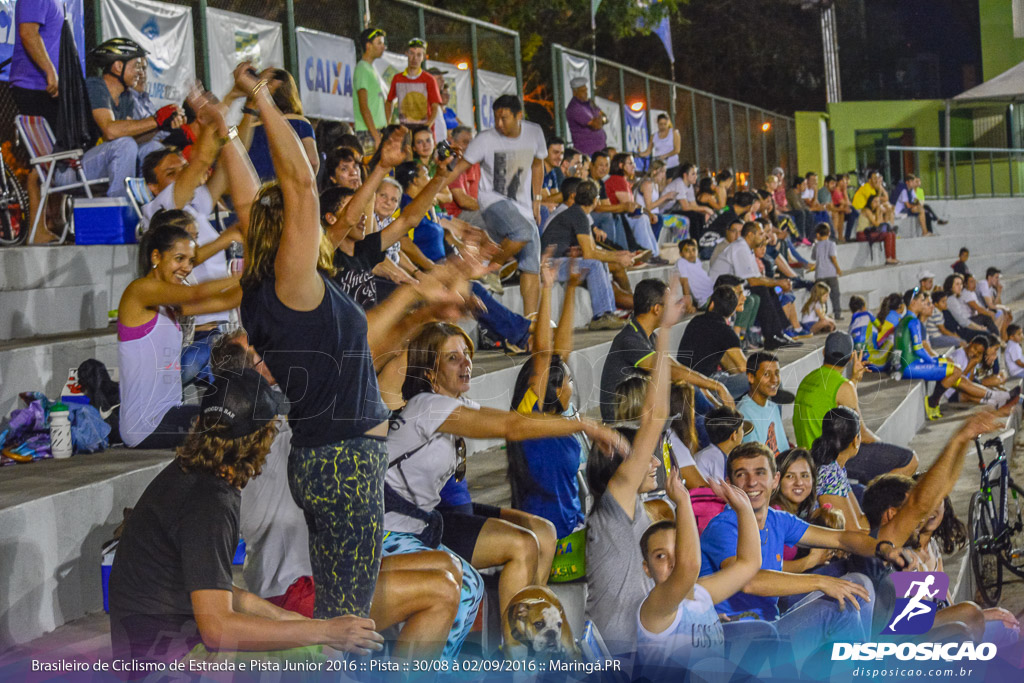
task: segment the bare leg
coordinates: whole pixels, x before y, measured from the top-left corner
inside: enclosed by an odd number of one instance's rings
[[[404,569],[387,571],[383,570],[379,573],[370,614],[378,629],[385,629],[395,624],[404,622],[395,645],[395,656],[404,659],[439,656],[444,647],[459,607],[460,587],[452,573],[435,569]]]
[[[989,390],[982,386],[964,378],[960,369],[956,368],[952,375],[944,379],[941,383],[945,388],[956,388],[962,395],[979,400],[983,399]]]
[[[490,518],[485,522],[474,549],[471,564],[474,568],[481,569],[504,565],[499,580],[499,601],[502,612],[506,610],[514,594],[531,583],[537,573],[539,548],[536,536],[529,530],[499,519]]]
[[[539,548],[537,571],[533,583],[542,586],[546,585],[549,575],[555,552],[557,541],[557,533],[553,524],[549,521],[541,517],[524,512],[508,508],[501,508],[501,519],[525,528],[533,532],[537,539]]]
[[[528,317],[536,313],[538,309],[540,292],[539,275],[535,273],[527,273],[520,271],[520,289],[524,305],[524,316]]]
[[[963,623],[971,632],[975,640],[979,640],[984,636],[985,624],[984,613],[976,603],[968,601],[955,604],[949,607],[937,611],[934,624],[935,627],[955,622]]]
[[[791,302],[782,307],[784,312],[792,328],[796,330],[801,330],[801,325],[794,304]]]

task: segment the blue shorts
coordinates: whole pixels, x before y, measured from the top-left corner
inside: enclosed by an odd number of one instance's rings
[[[526,243],[516,256],[520,272],[539,274],[540,262],[540,231],[532,219],[526,219],[511,200],[503,199],[491,205],[482,212],[487,234],[499,245],[506,239],[513,242],[521,242]]]
[[[795,301],[795,296],[790,293],[783,293],[779,295],[779,302],[781,306],[784,306]]]
[[[941,381],[952,374],[954,366],[943,359],[937,359],[937,362],[916,361],[906,366],[902,373],[902,379],[918,379],[928,381]]]

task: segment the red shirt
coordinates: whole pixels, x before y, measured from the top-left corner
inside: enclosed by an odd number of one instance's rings
[[[474,164],[467,171],[462,174],[453,182],[449,184],[449,188],[457,188],[462,190],[472,198],[477,199],[481,173],[479,164]],[[449,203],[443,204],[441,208],[447,213],[453,217],[457,217],[461,214],[463,210],[455,201]]]
[[[605,182],[605,187],[606,193],[611,204],[614,205],[621,203],[616,193],[623,192],[627,193],[629,197],[628,201],[633,202],[633,196],[630,185],[625,176],[621,175],[611,175]]]
[[[425,124],[429,117],[433,104],[441,104],[441,99],[436,81],[433,76],[423,71],[415,78],[410,78],[404,71],[393,76],[386,101],[398,100],[397,107],[399,118],[402,124],[407,125]]]

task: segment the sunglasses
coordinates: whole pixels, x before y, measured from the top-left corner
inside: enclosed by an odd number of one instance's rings
[[[456,460],[456,467],[454,475],[456,482],[462,482],[465,478],[467,470],[467,451],[465,439],[462,437],[455,438]]]
[[[407,44],[407,48],[421,48],[426,49],[427,45],[426,41],[418,38],[412,38]]]
[[[373,40],[379,36],[386,36],[385,30],[380,29],[374,29],[368,34],[367,38],[368,42]]]

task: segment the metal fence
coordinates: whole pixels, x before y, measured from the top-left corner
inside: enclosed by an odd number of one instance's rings
[[[960,198],[1011,197],[1024,195],[1024,149],[1016,148],[886,146],[886,159],[891,160],[882,171],[890,187],[910,173],[922,178],[922,186],[928,194],[937,198],[955,199]]]
[[[609,60],[573,50],[557,44],[552,46],[552,71],[556,127],[562,136],[569,134],[564,111],[568,105],[562,63],[566,55],[590,62],[591,94],[614,102],[624,107],[640,102],[646,111],[665,110],[681,134],[681,161],[691,161],[712,169],[730,167],[745,177],[752,186],[759,186],[767,173],[777,166],[782,167],[790,178],[797,173],[795,119],[745,103],[715,95],[657,77]],[[626,140],[626,122],[622,116],[622,138]]]

